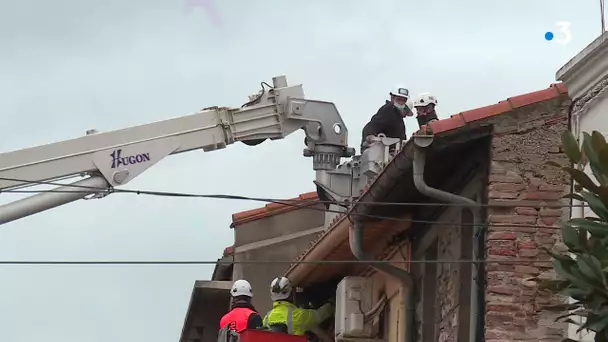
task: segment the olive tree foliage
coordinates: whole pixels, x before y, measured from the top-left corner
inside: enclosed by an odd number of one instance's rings
[[[575,303],[556,306],[547,309],[558,310],[566,313],[556,319],[579,325],[578,331],[591,331],[595,333],[595,341],[608,342],[608,147],[604,136],[595,130],[592,134],[584,133],[581,148],[571,132],[565,132],[562,136],[562,145],[565,153],[571,162],[570,166],[565,167],[553,162],[549,163],[560,168],[572,177],[574,184],[574,191],[564,197],[578,200],[593,211],[597,217],[572,218],[562,225],[562,238],[567,250],[562,252],[545,250],[551,256],[557,278],[549,280],[539,280],[539,288],[573,298]],[[573,316],[585,317],[586,321],[582,325],[573,320]],[[583,171],[588,164],[592,178]],[[568,339],[564,341],[575,341]]]

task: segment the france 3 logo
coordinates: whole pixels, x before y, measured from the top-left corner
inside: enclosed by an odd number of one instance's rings
[[[572,38],[571,27],[571,22],[561,21],[555,23],[558,32],[557,37],[555,33],[551,31],[545,32],[545,39],[548,41],[553,41],[557,43],[562,45],[566,45],[570,42]]]

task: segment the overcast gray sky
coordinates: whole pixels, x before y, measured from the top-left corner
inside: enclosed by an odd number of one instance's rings
[[[37,0],[0,0],[0,152],[82,136],[87,129],[111,130],[187,114],[209,105],[240,106],[259,86],[259,82],[285,73],[291,83],[303,83],[308,98],[335,101],[349,128],[351,146],[358,146],[362,127],[382,103],[395,82],[405,83],[413,93],[432,91],[438,96],[440,116],[497,102],[514,95],[547,87],[560,67],[600,34],[599,7],[596,0],[505,0],[345,1],[213,0],[219,16],[217,25],[203,8],[186,11],[185,0]],[[178,341],[194,280],[210,278],[213,266],[0,266],[0,342],[135,342]],[[232,241],[231,213],[260,206],[253,202],[158,198],[115,194],[102,200],[80,201],[3,226],[0,230],[0,260],[101,260],[186,259],[215,260]],[[303,132],[253,148],[238,144],[216,153],[193,152],[166,159],[129,184],[128,188],[231,194],[285,198],[313,190],[312,160],[302,157]],[[557,31],[556,21],[570,21],[573,40],[566,46],[544,40],[545,31]],[[418,127],[414,119],[407,120],[409,134]],[[3,193],[1,203],[16,199]]]

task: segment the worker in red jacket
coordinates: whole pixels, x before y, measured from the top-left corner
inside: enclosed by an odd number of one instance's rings
[[[238,333],[248,329],[258,329],[262,327],[263,323],[261,316],[257,312],[251,302],[253,295],[251,286],[249,282],[245,280],[238,280],[233,283],[231,290],[232,302],[231,311],[223,316],[220,321],[220,329],[228,328],[228,329]]]

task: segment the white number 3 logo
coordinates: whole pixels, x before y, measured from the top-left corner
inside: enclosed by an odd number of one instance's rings
[[[555,25],[559,27],[559,31],[562,35],[562,37],[561,38],[556,40],[557,43],[564,45],[568,44],[571,40],[572,39],[572,35],[570,29],[571,24],[568,22],[557,22]]]

